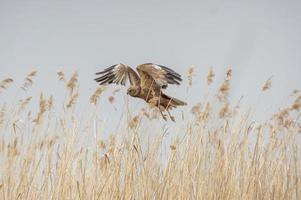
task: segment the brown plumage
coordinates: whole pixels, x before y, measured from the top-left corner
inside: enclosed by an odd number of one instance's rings
[[[171,116],[169,110],[178,106],[182,106],[186,105],[186,103],[178,99],[168,96],[161,91],[166,88],[168,84],[174,84],[179,85],[182,80],[180,75],[171,69],[162,65],[158,65],[151,63],[140,64],[137,68],[138,75],[131,67],[123,64],[117,64],[107,68],[100,72],[95,74],[101,76],[95,79],[100,85],[109,84],[120,84],[125,85],[126,81],[129,80],[130,86],[127,91],[130,96],[139,98],[143,99],[152,106],[159,108],[162,117],[166,120],[166,116],[162,112],[166,110],[170,118],[170,119],[174,121],[174,117]]]

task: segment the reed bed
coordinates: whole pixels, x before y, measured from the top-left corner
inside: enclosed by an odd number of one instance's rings
[[[301,199],[300,124],[301,93],[297,90],[292,92],[293,103],[273,114],[268,120],[261,122],[251,120],[249,111],[241,109],[239,103],[233,104],[229,99],[232,70],[226,72],[224,80],[216,93],[212,95],[217,101],[207,100],[188,106],[187,111],[177,116],[177,123],[171,123],[170,126],[182,126],[177,133],[170,133],[164,128],[155,131],[147,129],[153,134],[152,139],[145,138],[148,123],[163,123],[157,112],[146,107],[137,113],[123,111],[121,123],[115,125],[120,127],[107,138],[103,136],[103,124],[97,120],[97,108],[104,92],[109,92],[108,88],[98,86],[88,99],[91,105],[85,119],[80,118],[75,108],[80,98],[78,74],[74,73],[69,80],[63,72],[57,72],[58,80],[62,82],[66,91],[66,102],[55,102],[55,96],[42,94],[38,97],[28,96],[16,102],[0,102],[0,199],[151,199]],[[20,85],[20,90],[30,90],[37,72],[33,70],[24,80],[24,84]],[[13,83],[13,78],[5,78],[0,84],[0,95],[4,95]],[[193,79],[196,77],[194,67],[188,69],[187,78],[189,87],[193,86]],[[270,77],[259,89],[266,93],[272,86],[272,81]],[[216,75],[211,67],[206,80],[209,88]],[[118,89],[112,92],[107,101],[108,105],[114,104]],[[39,99],[39,111],[32,110],[32,99]]]

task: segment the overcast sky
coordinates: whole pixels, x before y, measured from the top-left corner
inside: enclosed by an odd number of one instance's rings
[[[188,66],[195,66],[197,75],[194,81],[194,88],[187,93],[185,83],[180,88],[170,87],[167,92],[185,100],[191,105],[204,99],[206,82],[205,78],[209,68],[213,67],[216,73],[216,84],[219,85],[227,68],[232,66],[233,72],[231,99],[236,102],[242,94],[247,104],[258,107],[258,113],[271,113],[281,105],[285,103],[292,90],[301,88],[301,0],[279,1],[235,1],[231,0],[225,1],[161,1],[72,1],[60,0],[38,1],[28,0],[24,1],[12,0],[8,1],[0,0],[0,79],[10,76],[14,78],[17,84],[21,84],[25,75],[33,69],[37,69],[39,73],[36,84],[32,89],[31,94],[38,94],[42,91],[47,94],[54,94],[57,99],[63,98],[63,93],[58,90],[61,85],[57,80],[56,72],[63,69],[69,77],[74,70],[80,73],[81,94],[87,98],[95,90],[94,73],[107,67],[120,62],[134,67],[140,63],[151,62],[169,66],[185,76]],[[260,89],[265,80],[273,75],[273,89],[266,94],[262,95]],[[103,114],[106,119],[114,117],[118,118],[118,107],[112,108],[105,106],[104,111],[112,112]],[[135,106],[142,107],[146,105],[137,100],[128,98]],[[125,95],[116,95],[116,100],[122,102]]]

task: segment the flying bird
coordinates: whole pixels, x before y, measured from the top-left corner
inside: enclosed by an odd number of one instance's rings
[[[182,106],[186,105],[186,103],[178,99],[169,96],[163,93],[162,89],[166,89],[169,84],[179,85],[182,80],[180,74],[169,68],[164,66],[151,63],[147,63],[138,65],[136,69],[138,74],[130,67],[126,65],[120,63],[107,68],[100,72],[95,73],[101,76],[95,79],[100,85],[113,84],[118,84],[125,85],[128,79],[130,86],[127,90],[127,94],[133,97],[140,98],[144,100],[153,107],[157,107],[159,110],[164,120],[167,120],[166,115],[162,112],[167,111],[169,118],[173,121],[175,121],[173,116],[171,116],[169,110],[178,106]]]

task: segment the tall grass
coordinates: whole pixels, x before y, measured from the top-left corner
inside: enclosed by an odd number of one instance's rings
[[[101,137],[102,125],[98,124],[96,110],[105,88],[99,86],[89,98],[92,110],[85,121],[80,119],[74,109],[80,96],[78,88],[78,74],[76,73],[68,80],[63,72],[58,72],[58,77],[65,85],[67,96],[60,112],[52,111],[55,104],[54,96],[42,94],[39,97],[39,110],[35,113],[29,105],[34,97],[29,96],[15,103],[0,102],[0,199],[161,199],[301,199],[300,131],[299,114],[301,106],[301,93],[296,90],[293,94],[295,99],[292,104],[280,110],[263,123],[250,121],[249,112],[243,112],[238,105],[228,101],[232,71],[228,70],[222,83],[215,96],[217,101],[206,101],[191,106],[191,113],[183,113],[188,120],[177,117],[178,122],[172,126],[183,126],[181,133],[174,133],[170,140],[170,144],[166,142],[166,130],[162,129],[149,141],[144,136],[147,121],[160,122],[159,115],[154,111],[144,108],[136,115],[126,112],[122,114],[126,120],[119,124],[121,128],[108,139]],[[33,78],[38,74],[34,71],[28,75],[20,89],[27,90],[34,84]],[[0,95],[5,95],[6,91],[13,82],[12,78],[6,78],[0,84]],[[190,68],[187,75],[189,85],[193,84],[194,69]],[[207,79],[208,86],[213,82],[215,74],[210,68]],[[271,86],[271,78],[261,88],[265,93]],[[114,90],[108,101],[114,104],[114,97],[119,90]],[[89,145],[85,145],[84,139],[89,140]]]

